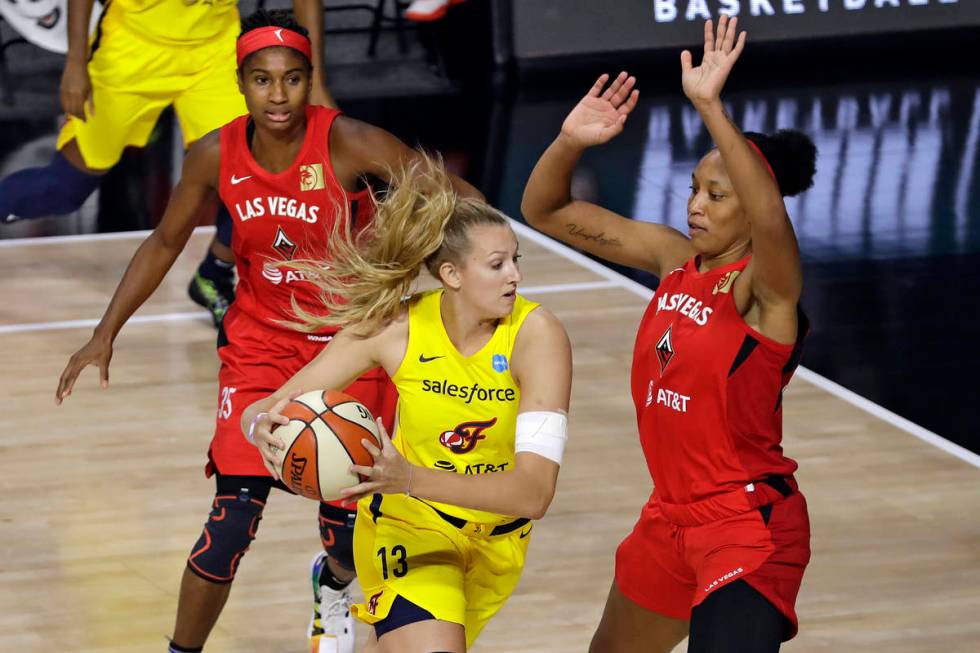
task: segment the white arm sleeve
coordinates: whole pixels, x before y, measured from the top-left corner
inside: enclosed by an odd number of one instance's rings
[[[541,411],[532,411],[518,414],[516,422],[515,453],[526,452],[534,453],[561,465],[564,450],[567,439],[567,417],[563,412]]]

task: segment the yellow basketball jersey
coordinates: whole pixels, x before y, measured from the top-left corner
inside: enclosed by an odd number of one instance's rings
[[[399,393],[398,420],[394,443],[410,463],[462,474],[494,473],[513,469],[515,454],[515,431],[521,391],[510,373],[510,360],[517,335],[528,314],[539,305],[518,295],[512,313],[500,321],[493,335],[483,348],[472,356],[464,357],[449,340],[441,316],[442,289],[423,293],[410,304],[408,345],[405,356],[393,379]],[[484,523],[510,522],[515,517],[462,508],[453,505],[428,502],[441,511],[468,521]]]
[[[105,21],[116,20],[145,38],[166,45],[192,45],[204,43],[227,35],[231,30],[237,35],[239,24],[239,14],[237,8],[237,0],[110,0]]]

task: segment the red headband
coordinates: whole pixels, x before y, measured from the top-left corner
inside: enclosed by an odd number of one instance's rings
[[[286,47],[296,50],[305,55],[308,60],[312,60],[312,54],[310,41],[307,37],[289,29],[272,26],[268,26],[251,30],[238,38],[236,47],[237,51],[237,64],[239,68],[245,58],[256,51],[269,47]]]
[[[770,164],[765,156],[760,149],[757,144],[750,139],[746,139],[749,146],[759,155],[773,179],[778,184],[778,180]]]

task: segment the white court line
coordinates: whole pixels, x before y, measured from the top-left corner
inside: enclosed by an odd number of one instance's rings
[[[604,278],[608,282],[587,282],[576,284],[563,284],[522,288],[520,292],[528,294],[571,291],[607,287],[620,287],[649,301],[654,293],[649,288],[610,269],[567,246],[519,222],[512,220],[512,226],[519,235],[540,245],[546,249],[591,271]],[[796,374],[831,394],[913,436],[950,454],[980,469],[980,456],[904,418],[800,365]],[[72,236],[31,238],[0,240],[0,247],[23,245],[72,243],[91,241],[145,238],[149,231],[107,233]],[[76,320],[70,321],[5,325],[0,326],[0,334],[59,329],[92,328],[99,320]],[[127,323],[143,324],[173,321],[184,321],[208,317],[207,312],[197,312],[142,316],[134,316]],[[213,233],[214,227],[197,227],[194,232]]]
[[[64,329],[93,328],[98,324],[99,319],[83,319],[76,320],[0,325],[0,335],[6,334]],[[202,310],[193,312],[173,313],[150,315],[140,315],[131,317],[125,324],[149,324],[167,322],[189,321],[200,319],[211,323],[211,318],[208,312]]]
[[[800,367],[796,375],[872,415],[881,419],[912,435],[953,455],[976,467],[980,467],[980,456],[894,413],[871,401],[824,377],[804,367]]]
[[[153,230],[136,231],[58,236],[0,239],[0,248],[9,248],[23,246],[69,244],[82,242],[145,239]],[[203,226],[194,228],[194,233],[214,233],[215,226]]]
[[[824,377],[800,365],[796,375],[850,404],[915,437],[948,453],[975,467],[980,468],[980,456],[900,416]],[[619,286],[649,301],[654,294],[652,290],[610,269],[565,245],[521,223],[512,220],[512,225],[520,238],[525,238],[612,281],[617,282]]]
[[[8,334],[66,329],[93,328],[98,324],[99,319],[82,319],[76,320],[26,323],[7,325],[0,325],[0,335]],[[614,281],[596,281],[575,283],[529,286],[520,289],[520,293],[531,295],[556,293],[619,287]],[[126,324],[149,324],[197,320],[206,320],[210,322],[210,314],[202,311],[135,316],[129,319]]]

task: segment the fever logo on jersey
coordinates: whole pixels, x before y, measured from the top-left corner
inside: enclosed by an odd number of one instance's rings
[[[656,351],[662,374],[674,354],[674,349],[672,343],[672,338],[671,334],[672,326],[668,328],[656,345]]]
[[[316,162],[315,164],[303,165],[300,166],[300,191],[306,191],[325,189],[323,170],[322,164]]]
[[[280,225],[277,230],[274,242],[272,247],[282,255],[287,260],[291,260],[295,253],[297,246],[292,242],[289,239]]]
[[[452,430],[443,432],[440,436],[440,443],[456,454],[468,453],[474,449],[478,441],[486,438],[484,431],[493,426],[497,421],[497,417],[487,421],[470,421],[459,424]]]
[[[729,272],[718,281],[712,290],[712,294],[716,295],[720,293],[725,294],[729,293],[736,279],[739,275],[741,271],[737,270],[734,270]]]
[[[376,613],[378,606],[378,602],[384,591],[383,590],[371,596],[367,604],[367,610],[370,614],[374,615]]]

